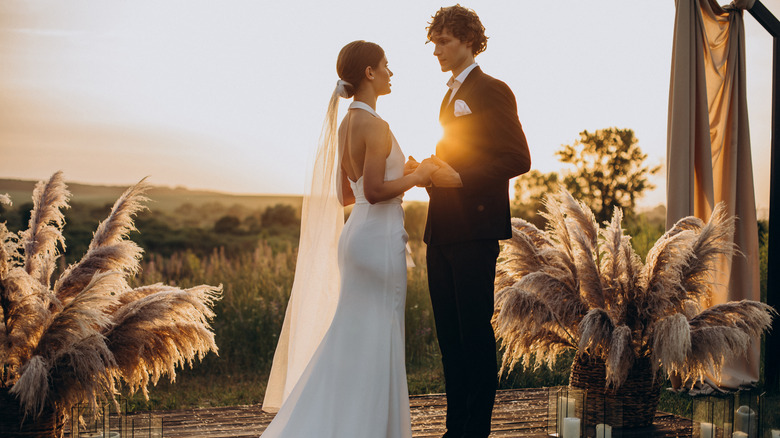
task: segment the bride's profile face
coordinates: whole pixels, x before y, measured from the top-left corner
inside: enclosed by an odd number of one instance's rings
[[[377,67],[373,69],[375,86],[378,95],[383,95],[391,93],[391,86],[390,79],[393,75],[393,74],[389,67],[386,57],[383,57],[379,62]]]

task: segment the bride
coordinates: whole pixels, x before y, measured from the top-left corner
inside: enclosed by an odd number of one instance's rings
[[[404,156],[388,125],[375,111],[377,98],[391,92],[390,79],[392,75],[382,48],[371,42],[355,41],[346,45],[337,56],[337,72],[340,78],[332,97],[312,176],[311,191],[305,196],[296,275],[264,402],[264,410],[279,411],[262,436],[266,438],[280,437],[357,438],[410,438],[411,428],[404,354],[404,311],[406,292],[406,234],[403,224],[402,196],[410,187],[427,185],[437,167],[431,159],[404,162]],[[339,97],[354,99],[335,136]],[[347,222],[343,224],[343,205],[355,204]]]

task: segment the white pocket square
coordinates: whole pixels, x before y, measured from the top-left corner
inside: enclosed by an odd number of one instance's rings
[[[471,114],[471,111],[467,104],[462,100],[459,99],[454,101],[454,114],[457,118],[458,117],[466,115]]]

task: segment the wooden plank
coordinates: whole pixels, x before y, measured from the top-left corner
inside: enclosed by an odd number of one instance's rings
[[[224,407],[163,411],[153,411],[153,416],[163,419],[163,436],[170,438],[258,438],[271,421],[275,415],[263,412],[260,405]],[[547,389],[527,389],[525,390],[504,390],[497,393],[491,437],[547,437]],[[446,401],[444,394],[431,394],[410,397],[410,402],[413,436],[417,438],[440,438],[445,431]],[[691,436],[691,421],[658,411],[655,418],[654,428],[632,431],[621,436],[626,438],[641,437],[666,438]]]

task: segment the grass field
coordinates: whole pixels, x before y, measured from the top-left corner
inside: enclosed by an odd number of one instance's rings
[[[301,197],[275,196],[239,196],[182,189],[155,188],[149,192],[150,210],[138,218],[139,232],[130,235],[146,249],[141,271],[134,280],[135,285],[163,282],[183,287],[205,284],[224,284],[223,298],[217,305],[213,325],[220,351],[219,356],[211,354],[192,368],[178,371],[175,384],[163,379],[149,391],[148,401],[139,393],[129,398],[136,409],[175,409],[261,403],[294,275],[298,234],[297,223],[272,222],[264,215],[280,205],[292,206],[297,213],[300,208]],[[445,389],[427,285],[424,254],[425,248],[421,241],[426,209],[424,202],[405,203],[407,229],[417,267],[408,271],[406,322],[406,354],[409,389],[411,394],[441,393]],[[80,258],[86,249],[95,227],[108,211],[106,204],[111,204],[125,188],[69,184],[73,197],[73,207],[66,212],[67,259],[69,263]],[[567,384],[572,354],[562,356],[553,369],[517,370],[501,379],[501,388],[547,387]],[[18,231],[25,223],[21,209],[29,201],[34,182],[0,180],[0,193],[10,193],[15,207],[0,211],[0,222],[13,216]],[[657,217],[642,217],[630,230],[639,253],[644,254],[664,230]],[[693,408],[690,397],[663,391],[659,409],[684,415]],[[233,214],[238,221],[233,229],[221,231],[215,229],[215,221]],[[766,237],[762,235],[762,282],[766,274]],[[251,218],[261,218],[256,229],[248,226]]]

